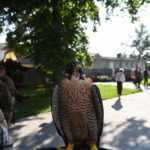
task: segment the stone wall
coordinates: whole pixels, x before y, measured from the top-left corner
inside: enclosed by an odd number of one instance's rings
[[[31,68],[33,69],[28,69],[28,71],[23,72],[23,86],[32,85],[41,84],[45,84],[46,82],[46,80],[47,76],[43,73],[38,70],[39,69],[35,69]],[[102,69],[84,69],[84,71],[86,75],[86,77],[101,75],[103,75],[101,76],[105,75],[109,77],[111,77],[115,74],[112,73],[112,69],[108,69],[104,68]],[[131,81],[131,76],[134,75],[135,75],[134,72],[134,70],[126,69],[125,70],[126,81]],[[149,79],[150,77],[150,71],[148,72],[149,74]],[[116,74],[117,70],[117,68],[115,71]]]
[[[86,77],[93,76],[102,75],[106,75],[110,77],[112,76],[112,69],[103,68],[101,69],[84,69],[84,71],[86,75]]]

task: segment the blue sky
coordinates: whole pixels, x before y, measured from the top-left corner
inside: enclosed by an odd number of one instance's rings
[[[143,7],[140,11],[140,21],[133,24],[131,22],[129,15],[125,14],[122,18],[120,13],[118,16],[111,17],[111,21],[107,21],[105,20],[105,16],[106,16],[104,8],[100,9],[101,26],[97,26],[97,31],[95,34],[92,30],[92,24],[90,23],[87,24],[87,28],[86,32],[89,38],[89,43],[90,41],[89,48],[89,52],[92,53],[100,53],[100,55],[105,56],[112,57],[116,57],[117,53],[123,53],[125,52],[126,54],[133,53],[131,52],[135,49],[132,49],[123,45],[122,44],[122,43],[131,44],[132,40],[131,36],[132,37],[134,37],[135,33],[135,28],[139,27],[140,22],[141,23],[145,23],[144,24],[150,32],[150,25],[149,21],[150,15],[150,6],[146,6],[148,7]],[[0,35],[0,43],[5,42],[6,35]]]

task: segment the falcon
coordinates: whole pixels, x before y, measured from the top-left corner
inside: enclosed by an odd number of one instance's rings
[[[98,88],[95,84],[89,83],[85,80],[82,63],[73,61],[66,65],[65,71],[63,77],[60,82],[57,86],[55,86],[52,96],[52,115],[54,123],[58,132],[63,139],[66,145],[66,150],[72,150],[76,147],[82,147],[86,146],[92,150],[97,150],[100,142],[100,137],[102,133],[103,127],[103,106],[100,92]]]

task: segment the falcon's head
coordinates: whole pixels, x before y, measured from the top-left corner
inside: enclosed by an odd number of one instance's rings
[[[82,77],[84,73],[83,70],[83,66],[80,62],[74,61],[69,63],[68,63],[65,68],[65,73],[69,74],[70,75],[79,74],[79,75],[81,79],[84,77]]]

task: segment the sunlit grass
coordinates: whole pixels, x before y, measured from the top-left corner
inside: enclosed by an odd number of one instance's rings
[[[115,86],[102,84],[98,84],[99,90],[100,88],[101,95],[103,100],[113,98],[118,96],[117,91],[117,87]],[[122,95],[126,95],[136,93],[142,91],[138,89],[134,89],[124,88],[123,89]]]
[[[144,85],[144,78],[141,82],[142,85]],[[150,79],[148,79],[148,85],[150,85]]]
[[[50,96],[50,91],[51,87],[41,85],[37,85],[39,86],[26,87],[21,90],[21,93],[25,96],[29,96],[29,99],[25,99],[23,104],[18,102],[16,102],[15,107],[15,114],[16,118],[21,118],[33,115],[36,115],[41,113],[48,112],[51,110],[50,105],[51,101]],[[112,98],[117,97],[117,91],[116,86],[101,84],[97,86],[99,86],[102,97],[103,100]],[[138,92],[140,92],[140,90],[136,89],[132,89],[124,88],[123,91],[123,95],[132,94]]]
[[[21,91],[22,95],[27,96],[29,96],[29,99],[25,99],[23,103],[16,102],[15,107],[15,116],[18,118],[26,117],[28,116],[35,115],[41,113],[50,111],[50,87],[40,86],[35,86],[33,87],[27,87],[22,89]]]

